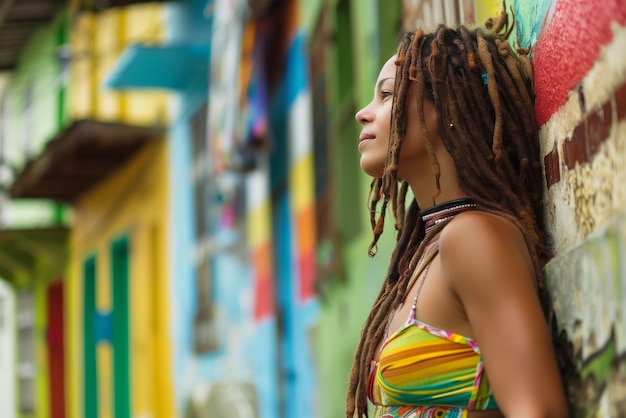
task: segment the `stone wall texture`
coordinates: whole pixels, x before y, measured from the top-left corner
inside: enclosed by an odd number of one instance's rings
[[[591,0],[544,0],[531,7],[519,0],[514,3],[517,27],[517,40],[521,47],[530,47],[535,73],[537,108],[544,165],[547,234],[556,257],[546,266],[546,276],[553,303],[551,322],[573,417],[626,417],[626,244],[626,53],[626,2],[622,0],[599,2]]]

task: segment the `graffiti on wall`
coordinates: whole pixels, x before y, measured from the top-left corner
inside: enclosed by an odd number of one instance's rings
[[[538,0],[531,2],[516,1],[512,6],[515,17],[516,38],[517,46],[527,49],[535,44],[540,34],[543,27],[549,26],[554,12],[554,7],[557,0]]]
[[[576,418],[626,416],[626,325],[623,318],[626,299],[626,213],[615,216],[624,210],[619,204],[618,180],[622,174],[619,154],[621,125],[619,92],[624,81],[623,60],[616,58],[624,39],[623,27],[626,23],[626,11],[621,0],[611,0],[600,3],[589,0],[542,0],[534,2],[516,1],[513,6],[515,12],[517,45],[530,49],[535,75],[536,113],[544,148],[548,205],[547,227],[558,255],[546,266],[546,278],[553,305],[551,324],[571,410],[571,416]],[[580,214],[587,207],[591,211]]]
[[[626,416],[626,321],[624,317],[626,304],[626,214],[590,237],[573,250],[552,260],[546,268],[547,280],[553,303],[554,315],[552,324],[556,337],[559,355],[573,417]]]
[[[621,0],[607,0],[600,4],[590,0],[542,0],[537,2],[515,2],[515,10],[518,44],[525,48],[531,47],[531,55],[535,72],[536,112],[539,125],[543,125],[566,101],[570,93],[589,71],[598,57],[602,47],[613,40],[613,24],[617,23],[623,27],[626,23],[626,11]]]

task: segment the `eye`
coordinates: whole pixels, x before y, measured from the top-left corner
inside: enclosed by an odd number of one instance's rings
[[[394,95],[392,90],[382,90],[380,94],[382,99],[384,100]]]

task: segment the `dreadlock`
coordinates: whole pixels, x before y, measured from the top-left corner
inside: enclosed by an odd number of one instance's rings
[[[367,417],[367,384],[369,365],[382,338],[389,315],[406,297],[406,286],[427,244],[448,224],[444,221],[425,234],[418,202],[414,198],[405,212],[408,183],[397,178],[399,158],[408,120],[407,111],[409,100],[415,100],[425,144],[435,175],[435,191],[432,204],[440,192],[440,169],[425,121],[423,101],[428,99],[436,108],[439,134],[457,169],[460,188],[476,203],[479,210],[497,214],[513,222],[523,233],[534,264],[540,297],[545,311],[548,304],[541,270],[551,256],[542,237],[542,185],[538,132],[534,116],[534,99],[531,64],[524,51],[513,52],[507,40],[511,27],[502,35],[498,34],[508,25],[506,12],[486,24],[491,30],[461,26],[455,29],[440,25],[434,32],[426,34],[421,30],[403,35],[397,51],[394,101],[392,107],[389,150],[383,176],[372,181],[369,197],[370,220],[374,238],[368,252],[373,257],[384,226],[389,201],[396,221],[397,240],[385,281],[363,326],[350,377],[346,409],[346,417]],[[409,89],[413,84],[415,96],[410,98]]]

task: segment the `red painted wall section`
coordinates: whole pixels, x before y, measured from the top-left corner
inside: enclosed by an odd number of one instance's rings
[[[602,46],[610,43],[613,37],[610,23],[615,22],[622,26],[626,25],[626,7],[624,0],[604,0],[600,2],[592,0],[555,0],[556,4],[551,20],[547,22],[532,51],[532,56],[535,75],[536,105],[536,115],[539,126],[543,125],[565,102],[570,92],[592,67]]]
[[[253,250],[253,265],[255,269],[255,299],[254,312],[256,321],[273,315],[275,302],[274,297],[274,275],[272,245],[271,241],[266,241]]]
[[[63,281],[59,280],[49,286],[47,292],[47,307],[48,327],[47,331],[49,378],[50,418],[66,418],[65,397],[65,373],[64,350],[64,310]]]

